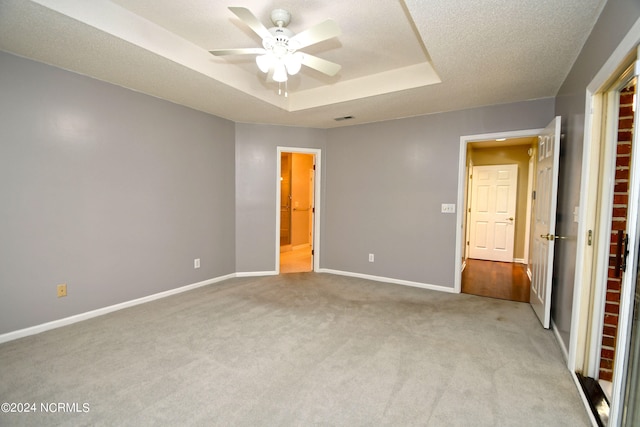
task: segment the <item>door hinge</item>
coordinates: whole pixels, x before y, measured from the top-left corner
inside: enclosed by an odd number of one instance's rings
[[[534,191],[536,190],[532,191],[532,200],[536,200],[536,191]]]
[[[593,232],[592,230],[588,230],[588,235],[587,242],[588,246],[592,246],[593,240]]]

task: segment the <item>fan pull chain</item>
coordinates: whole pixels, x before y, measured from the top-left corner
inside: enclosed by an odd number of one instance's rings
[[[285,85],[284,94],[285,97],[288,97],[288,81],[285,81]],[[279,82],[278,85],[278,95],[282,95],[282,82]]]

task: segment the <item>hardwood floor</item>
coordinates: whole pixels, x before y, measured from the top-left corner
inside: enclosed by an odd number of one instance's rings
[[[466,266],[462,274],[462,292],[470,294],[522,302],[529,302],[530,288],[530,281],[526,273],[526,266],[523,264],[487,261],[472,259],[467,259]]]

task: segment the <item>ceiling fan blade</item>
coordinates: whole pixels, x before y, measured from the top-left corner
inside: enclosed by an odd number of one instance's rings
[[[302,64],[308,67],[312,68],[325,74],[329,76],[333,76],[338,73],[341,68],[341,65],[326,60],[315,56],[304,53],[302,60]]]
[[[235,14],[239,18],[257,34],[263,39],[272,37],[271,33],[268,30],[251,11],[243,7],[229,7],[229,10]]]
[[[266,53],[265,49],[261,48],[238,48],[236,49],[218,49],[209,51],[212,55],[216,56],[237,55],[253,54],[260,55]]]
[[[298,44],[297,49],[300,49],[340,35],[341,31],[339,27],[335,21],[329,19],[308,29],[292,37],[291,40],[296,42]]]

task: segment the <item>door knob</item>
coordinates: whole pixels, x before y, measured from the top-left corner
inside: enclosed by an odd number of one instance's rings
[[[515,219],[513,217],[509,217],[508,220],[512,221]]]
[[[541,238],[551,241],[558,239],[564,240],[568,239],[567,237],[554,235],[555,234],[548,234],[544,235],[540,235]]]

